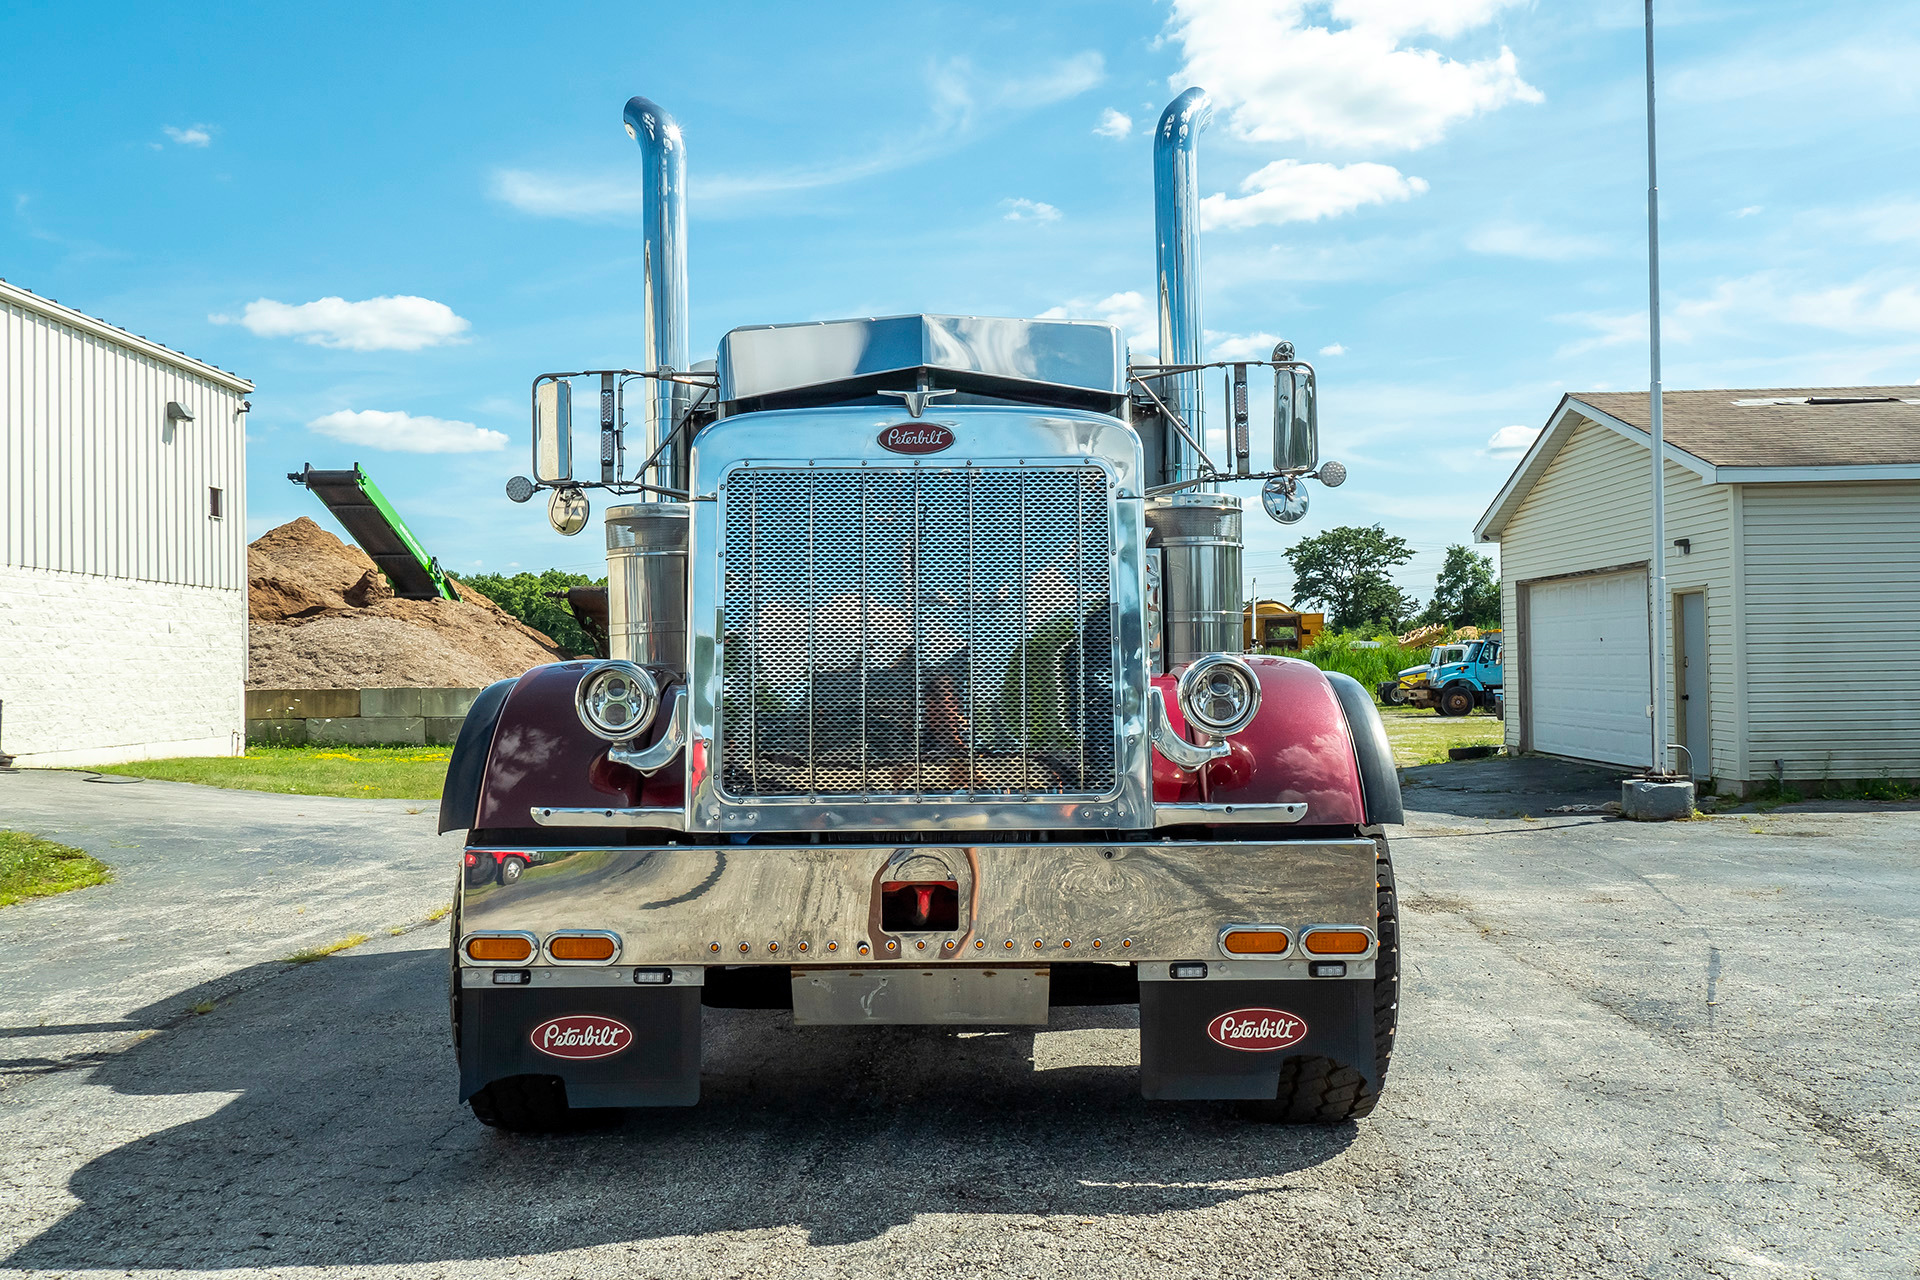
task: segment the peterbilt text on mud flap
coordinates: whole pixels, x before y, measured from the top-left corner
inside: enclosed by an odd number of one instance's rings
[[[1242,1099],[1272,1119],[1334,1123],[1369,1113],[1385,1080],[1397,1013],[1398,943],[1385,825],[1401,821],[1399,787],[1377,712],[1359,684],[1290,658],[1241,656],[1241,500],[1222,489],[1259,479],[1268,511],[1297,519],[1309,477],[1337,484],[1344,470],[1318,461],[1314,373],[1282,343],[1270,360],[1207,365],[1200,359],[1193,141],[1208,117],[1206,95],[1190,89],[1161,118],[1155,149],[1162,363],[1129,365],[1119,332],[1102,323],[925,315],[733,329],[710,364],[689,365],[685,337],[684,145],[671,117],[637,97],[624,118],[645,159],[646,369],[547,374],[534,382],[534,478],[509,482],[516,501],[546,489],[555,527],[578,532],[592,487],[633,498],[607,511],[610,659],[544,665],[483,691],[468,715],[448,770],[440,828],[468,832],[452,933],[452,1014],[463,1096],[486,1123],[529,1130],[567,1123],[572,1109],[693,1104],[700,1093],[702,1007],[790,1009],[796,1024],[1044,1025],[1056,1005],[1138,1003],[1142,1094],[1151,1099]],[[572,384],[599,379],[599,478],[575,477],[571,449]],[[1251,468],[1247,370],[1272,370],[1276,394],[1273,468]],[[1222,432],[1203,429],[1201,378],[1221,369],[1228,419]],[[625,389],[645,389],[645,439],[629,467]]]

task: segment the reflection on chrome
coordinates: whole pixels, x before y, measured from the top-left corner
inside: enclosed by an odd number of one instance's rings
[[[1114,495],[1108,471],[1096,465],[1013,468],[740,469],[729,475],[722,492],[726,563],[722,610],[721,784],[732,797],[905,796],[935,791],[973,795],[1103,795],[1118,785],[1112,571]]]

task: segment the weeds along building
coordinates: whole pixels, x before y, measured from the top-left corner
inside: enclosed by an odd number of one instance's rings
[[[1509,748],[1619,765],[1645,766],[1651,753],[1651,679],[1665,679],[1673,718],[1663,740],[1687,748],[1673,762],[1727,791],[1748,792],[1775,779],[1797,786],[1920,778],[1920,430],[1920,387],[1894,386],[1811,389],[1668,391],[1664,399],[1669,666],[1652,671],[1650,415],[1646,393],[1577,394],[1564,397],[1476,529],[1479,539],[1500,543],[1506,650],[1506,740]]]
[[[250,382],[0,280],[0,603],[0,750],[24,765],[100,764],[163,756],[237,754],[243,749],[247,630],[245,419]]]

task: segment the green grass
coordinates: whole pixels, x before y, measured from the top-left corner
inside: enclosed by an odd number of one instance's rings
[[[1401,767],[1448,762],[1448,748],[1479,745],[1500,745],[1505,737],[1503,721],[1483,713],[1462,717],[1442,717],[1436,711],[1405,708],[1382,708],[1381,713],[1396,764]]]
[[[285,963],[298,965],[310,963],[340,952],[354,948],[368,941],[368,934],[355,934],[331,943],[299,951],[284,958]]]
[[[1355,647],[1353,634],[1324,636],[1300,655],[1324,670],[1337,671],[1352,677],[1371,693],[1382,683],[1397,676],[1402,669],[1427,664],[1432,646],[1404,647],[1388,638],[1377,648]]]
[[[110,879],[111,873],[107,866],[78,849],[19,832],[0,831],[0,906],[12,905],[27,899],[48,896],[103,883]]]
[[[172,758],[101,767],[93,771],[227,788],[295,794],[372,798],[438,800],[452,749],[445,747],[292,747],[254,746],[242,757]]]

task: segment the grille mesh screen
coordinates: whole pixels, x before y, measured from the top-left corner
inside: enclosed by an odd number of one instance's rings
[[[723,675],[720,740],[722,790],[733,797],[1101,795],[1116,782],[1115,673],[1109,574],[1114,509],[1107,474],[1095,466],[1055,468],[736,470],[724,484]]]

